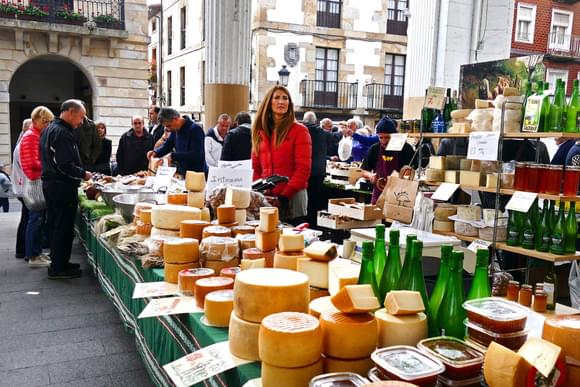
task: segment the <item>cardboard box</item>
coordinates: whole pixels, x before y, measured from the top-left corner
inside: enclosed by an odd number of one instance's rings
[[[386,203],[384,211],[385,217],[391,219],[395,219],[403,223],[410,224],[413,218],[413,208],[400,206],[388,203]]]
[[[329,199],[328,212],[334,215],[342,216],[364,221],[369,220],[382,219],[383,215],[381,209],[374,205],[370,205],[363,203],[359,203],[353,198],[341,198],[337,199]]]
[[[369,228],[381,223],[381,219],[376,219],[372,220],[362,221],[337,216],[325,211],[318,211],[317,224],[319,227],[323,227],[336,230],[341,230],[361,228]]]
[[[448,183],[459,184],[460,180],[460,171],[454,170],[447,170],[449,171],[445,171],[445,173],[444,182]]]
[[[475,186],[484,186],[486,182],[486,178],[485,175],[484,175],[479,172],[465,171],[461,171],[460,174],[460,184],[464,185]]]

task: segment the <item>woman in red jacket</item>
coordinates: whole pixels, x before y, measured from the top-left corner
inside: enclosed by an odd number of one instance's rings
[[[258,109],[252,127],[252,155],[253,179],[266,178],[272,175],[285,176],[289,178],[288,182],[279,184],[268,193],[275,197],[272,204],[279,207],[281,211],[280,219],[294,223],[300,222],[307,213],[307,195],[306,190],[311,170],[312,147],[310,134],[307,128],[295,120],[294,109],[289,91],[284,86],[276,85],[267,92]]]

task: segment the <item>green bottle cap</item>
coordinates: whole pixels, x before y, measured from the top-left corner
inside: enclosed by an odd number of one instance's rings
[[[458,271],[463,269],[464,252],[460,251],[454,251],[451,253],[450,266],[450,270],[454,271]]]
[[[374,247],[373,242],[369,241],[363,241],[362,244],[362,256],[364,257],[368,256],[372,256],[373,254]]]
[[[448,263],[451,253],[453,250],[453,246],[449,244],[444,244],[442,245],[441,246],[441,261],[444,263]]]
[[[390,241],[394,241],[394,240],[398,241],[400,238],[400,233],[399,229],[391,229],[389,233],[389,235]]]
[[[385,225],[383,224],[377,224],[375,230],[376,238],[384,238],[385,232]]]
[[[482,267],[480,266],[487,267],[489,264],[489,250],[487,249],[477,249],[476,258],[476,266]]]

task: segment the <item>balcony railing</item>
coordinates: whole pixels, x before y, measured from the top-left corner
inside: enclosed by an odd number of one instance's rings
[[[555,56],[573,58],[580,58],[580,35],[569,35],[557,33],[549,33],[548,41],[547,54]]]
[[[313,108],[327,108],[334,109],[353,110],[357,108],[358,83],[310,80],[305,79],[301,81],[300,90],[302,97],[302,106]]]
[[[16,19],[21,20],[29,20],[59,24],[82,25],[90,20],[95,23],[96,27],[115,29],[125,29],[125,19],[124,0],[0,0],[0,18]]]
[[[399,86],[375,83],[371,83],[364,86],[363,95],[366,102],[366,110],[378,110],[382,111],[386,110],[391,111],[402,111],[404,98],[404,86]]]

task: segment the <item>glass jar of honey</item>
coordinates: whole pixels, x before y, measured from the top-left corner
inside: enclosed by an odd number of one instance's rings
[[[580,166],[566,166],[564,173],[563,194],[566,196],[577,196],[578,188],[580,180]]]
[[[507,299],[511,301],[517,302],[518,300],[519,289],[520,289],[519,283],[520,282],[512,280],[508,282],[507,291]]]
[[[542,313],[546,311],[547,307],[547,293],[542,290],[538,291],[535,292],[533,299],[533,304],[532,309],[536,312]]]
[[[539,184],[540,172],[541,164],[535,164],[529,163],[527,169],[527,179],[525,185],[525,190],[528,192],[538,192]]]
[[[526,186],[528,166],[526,163],[522,162],[517,162],[516,165],[515,169],[515,173],[514,190],[521,191],[525,191]]]
[[[531,285],[523,284],[520,288],[518,296],[518,302],[522,305],[530,307],[532,303],[532,297],[533,293]]]
[[[546,193],[552,195],[559,195],[561,187],[563,174],[563,167],[560,165],[551,165],[548,170],[548,177],[546,183]]]
[[[533,289],[537,292],[538,291],[543,291],[544,289],[543,290],[544,284],[542,283],[536,283],[535,285],[535,289]]]

